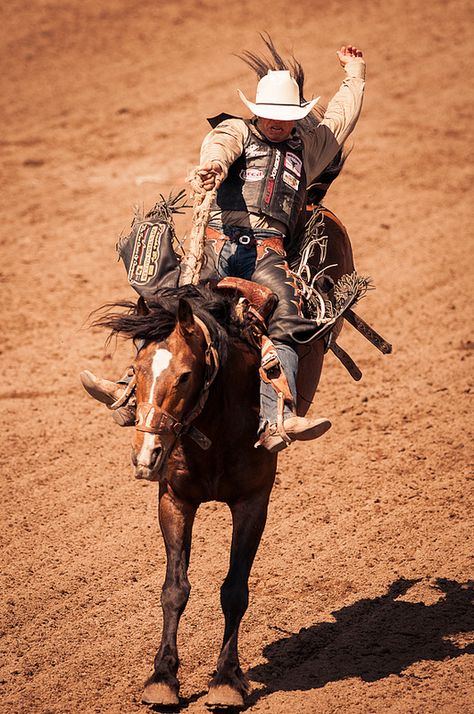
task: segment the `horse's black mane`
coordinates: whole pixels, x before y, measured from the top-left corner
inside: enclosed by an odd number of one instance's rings
[[[111,336],[120,335],[133,339],[143,339],[147,341],[164,341],[176,327],[179,301],[182,297],[187,300],[191,306],[194,314],[204,321],[223,361],[227,354],[229,338],[238,336],[240,332],[238,322],[234,312],[234,299],[217,293],[205,286],[186,285],[176,288],[163,288],[152,297],[146,299],[146,308],[142,297],[137,303],[130,301],[120,301],[103,306],[108,311],[93,322],[93,326],[111,329]],[[113,308],[124,308],[125,312],[113,312]]]

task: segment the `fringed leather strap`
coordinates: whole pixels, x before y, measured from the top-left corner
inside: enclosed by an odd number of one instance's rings
[[[362,377],[362,372],[354,361],[346,351],[339,345],[334,341],[332,341],[329,346],[329,348],[346,369],[355,381],[359,381]]]
[[[382,337],[358,315],[351,309],[347,309],[343,314],[343,317],[371,343],[380,351],[384,354],[390,354],[392,351],[392,345],[389,343]]]

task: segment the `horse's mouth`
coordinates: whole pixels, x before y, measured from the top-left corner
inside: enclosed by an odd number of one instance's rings
[[[143,465],[137,465],[135,468],[135,478],[139,480],[147,480],[153,482],[157,482],[161,480],[161,473],[163,464],[158,467],[151,468],[147,466]]]
[[[134,467],[135,474],[135,478],[139,480],[147,480],[153,482],[161,481],[162,474],[167,460],[166,450],[162,449],[153,464],[138,463],[132,454],[132,463]]]

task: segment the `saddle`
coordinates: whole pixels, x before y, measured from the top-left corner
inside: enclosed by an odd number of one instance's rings
[[[278,296],[267,287],[255,282],[236,277],[225,277],[214,285],[214,289],[240,298],[237,304],[237,314],[242,324],[242,334],[250,344],[261,351],[261,362],[259,372],[263,381],[270,383],[280,399],[292,403],[293,399],[285,374],[281,366],[276,347],[266,333],[266,319],[272,312],[278,301]]]

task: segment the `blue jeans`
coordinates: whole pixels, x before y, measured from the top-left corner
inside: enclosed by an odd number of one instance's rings
[[[242,245],[229,239],[224,245],[220,254],[217,266],[218,273],[221,278],[229,276],[239,277],[245,279],[250,280],[255,269],[256,259],[256,249],[255,245],[251,246]]]

